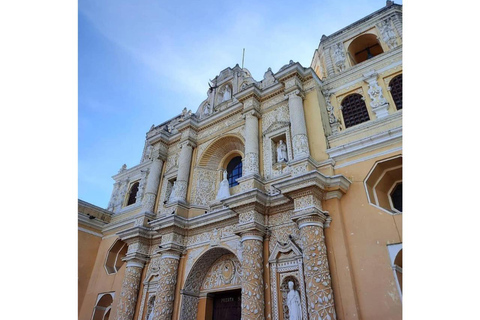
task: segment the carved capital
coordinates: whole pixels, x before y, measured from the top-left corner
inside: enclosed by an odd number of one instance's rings
[[[299,97],[302,98],[302,101],[305,97],[305,95],[303,91],[299,89],[296,89],[287,93],[285,93],[285,98],[287,98],[287,99]]]

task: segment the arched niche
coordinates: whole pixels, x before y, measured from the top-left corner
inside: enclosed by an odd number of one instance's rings
[[[277,320],[286,320],[284,316],[288,317],[288,313],[284,307],[287,292],[286,292],[288,281],[294,282],[294,287],[299,293],[301,300],[302,313],[303,319],[308,319],[307,315],[307,311],[305,283],[303,273],[303,257],[301,249],[291,240],[287,238],[287,242],[283,243],[278,241],[275,245],[269,258],[270,269],[273,310],[272,319]]]
[[[223,178],[222,170],[225,170],[230,160],[238,156],[244,159],[244,141],[242,137],[234,134],[230,134],[217,139],[211,142],[199,156],[198,164],[194,170],[194,185],[191,200],[196,205],[201,205],[207,207],[214,202],[221,182]],[[236,193],[236,190],[230,190],[230,194]]]
[[[200,296],[200,292],[205,279],[207,276],[211,268],[219,258],[225,255],[234,255],[239,262],[239,260],[232,251],[223,247],[215,247],[208,250],[197,259],[189,273],[185,281],[181,294],[180,320],[186,320],[197,319],[198,305]]]
[[[348,51],[353,63],[353,64],[357,64],[367,60],[384,52],[382,47],[375,34],[368,33],[359,36],[351,42],[348,48]]]
[[[94,308],[94,309],[91,320],[108,320],[110,315],[111,306],[113,302],[113,294],[111,293],[101,293],[97,298],[97,302]]]

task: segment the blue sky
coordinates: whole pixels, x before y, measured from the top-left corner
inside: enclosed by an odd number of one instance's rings
[[[112,177],[125,162],[129,168],[139,163],[144,144],[145,134],[153,124],[157,125],[180,113],[184,107],[195,112],[206,96],[208,80],[214,78],[222,69],[242,64],[242,52],[245,47],[245,66],[258,81],[269,67],[275,72],[291,60],[300,62],[304,67],[308,67],[322,35],[328,35],[385,6],[385,0],[327,1],[157,1],[150,0],[130,1],[123,0],[109,1],[79,0],[78,8],[78,198],[101,207],[107,207],[114,181]]]

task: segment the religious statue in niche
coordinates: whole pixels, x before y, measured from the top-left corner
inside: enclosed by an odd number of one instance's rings
[[[222,102],[227,101],[231,99],[231,89],[229,85],[226,85],[224,88],[223,97]]]
[[[211,114],[212,112],[212,108],[209,102],[207,102],[204,106],[203,112],[203,116],[207,116]]]
[[[292,320],[302,320],[301,302],[299,293],[294,288],[294,283],[291,281],[289,281],[288,284],[289,291],[287,297],[287,305],[289,312],[289,319]]]
[[[229,183],[227,177],[227,172],[225,169],[223,172],[223,180],[221,181],[219,189],[217,195],[216,200],[220,200],[226,198],[230,196],[229,185]]]
[[[288,161],[287,150],[285,143],[284,144],[283,140],[280,140],[277,146],[277,162],[286,162]]]

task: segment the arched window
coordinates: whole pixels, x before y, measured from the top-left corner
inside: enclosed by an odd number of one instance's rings
[[[341,104],[342,106],[342,112],[345,125],[346,128],[350,127],[357,124],[370,120],[365,102],[363,101],[363,97],[359,94],[351,94],[344,98]]]
[[[92,320],[108,320],[110,315],[111,306],[113,301],[113,297],[111,293],[107,293],[105,294],[100,294],[98,298],[97,297],[98,300],[94,308],[93,314],[92,316]]]
[[[238,178],[242,177],[242,159],[239,155],[230,161],[227,166],[227,178],[229,183],[229,187],[231,187],[235,186],[239,184],[237,181]]]
[[[397,109],[398,110],[402,109],[402,74],[400,74],[392,79],[389,84],[391,94]]]
[[[134,182],[130,188],[128,199],[126,206],[128,206],[135,203],[136,202],[136,198],[138,191],[139,186],[139,182]]]

